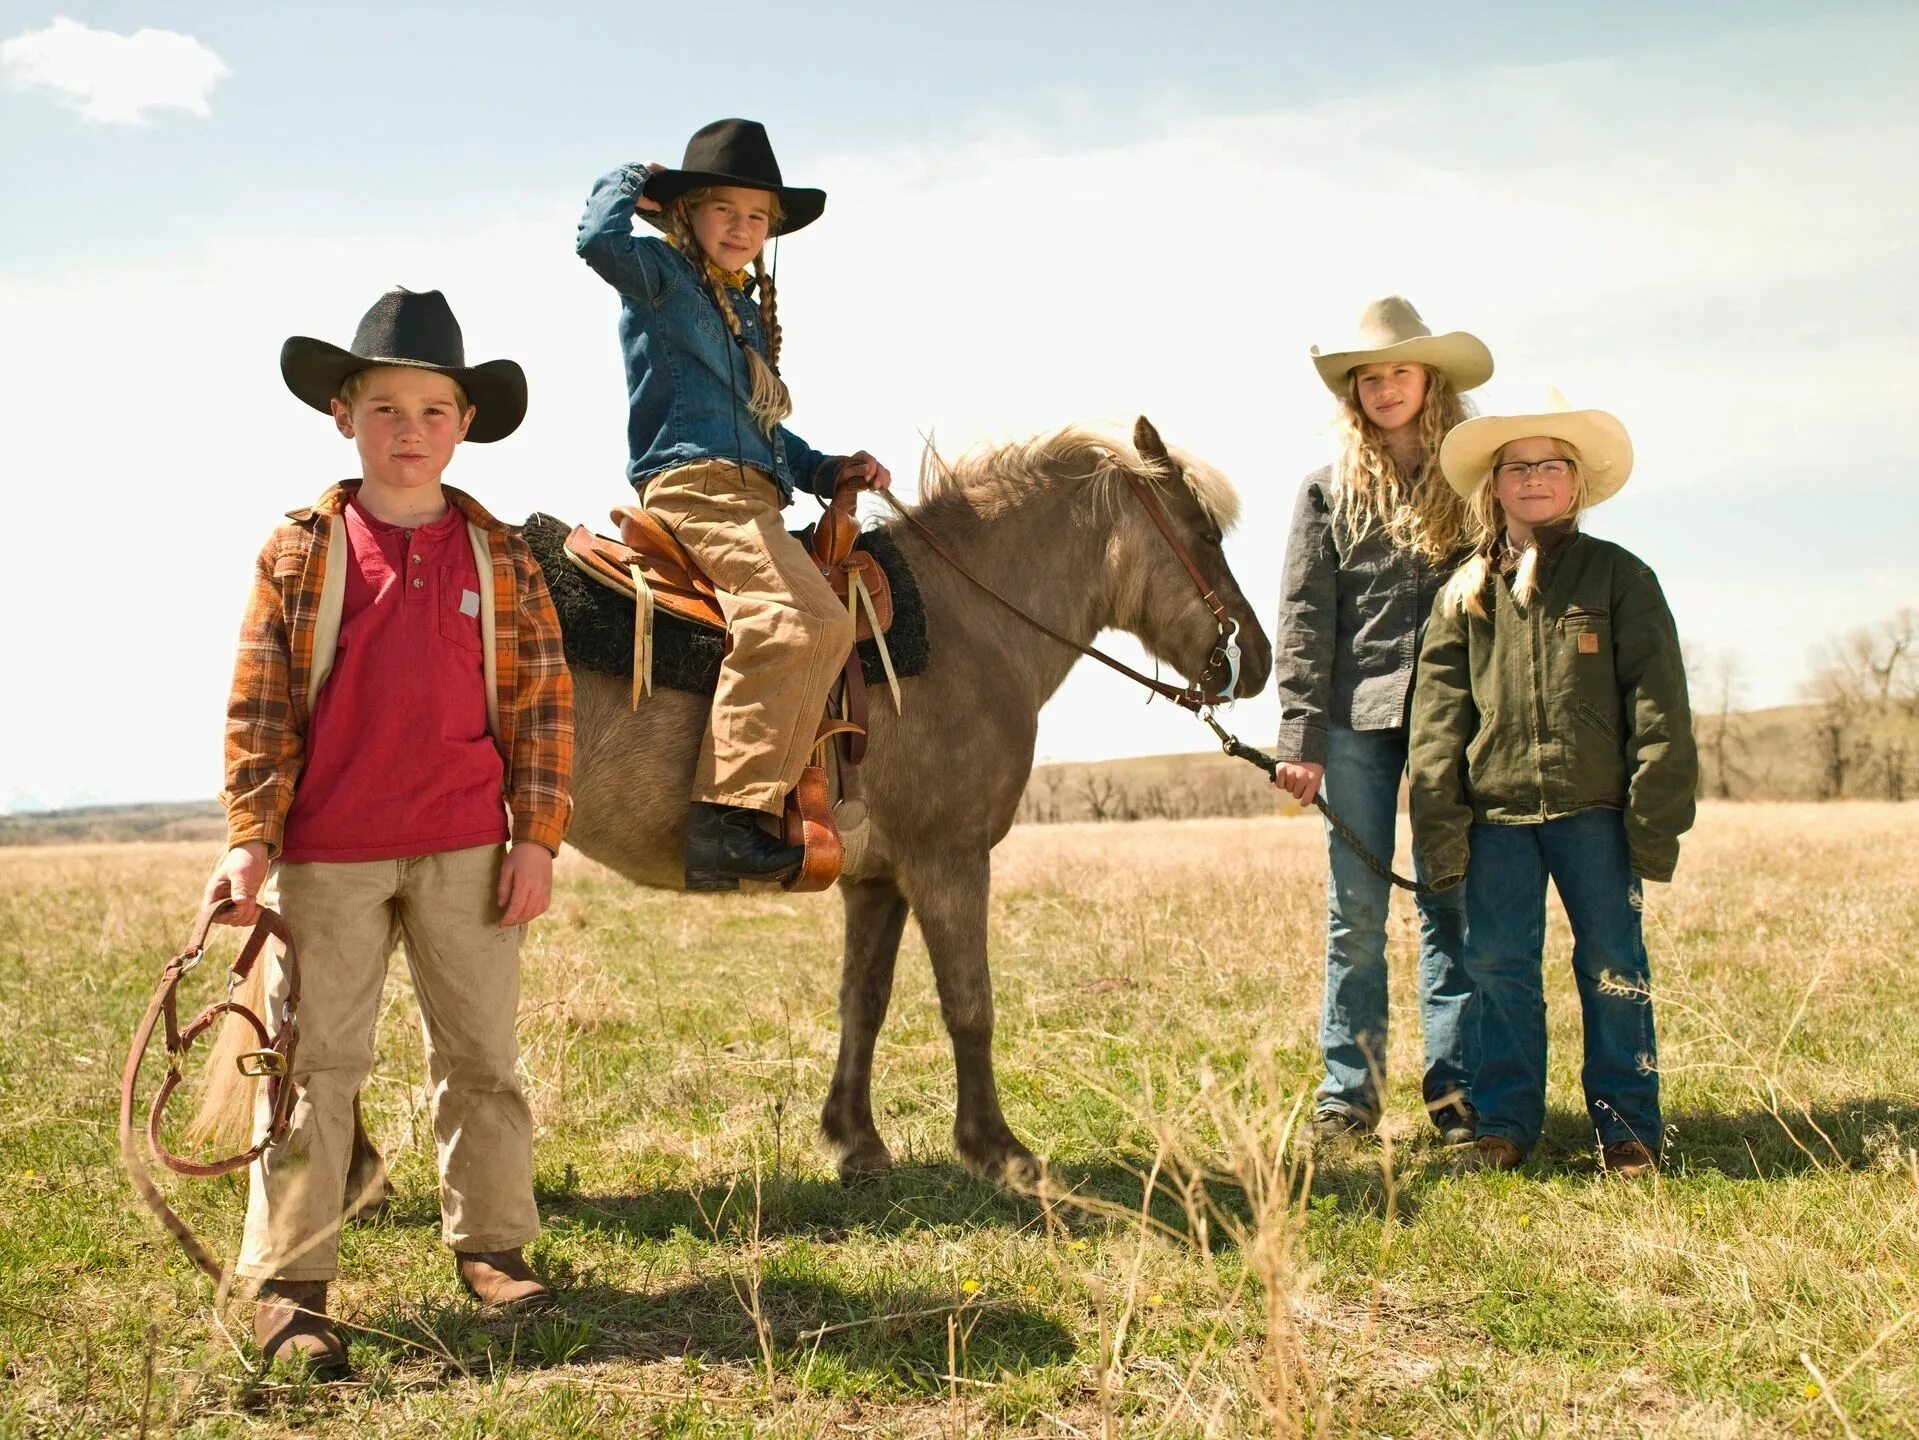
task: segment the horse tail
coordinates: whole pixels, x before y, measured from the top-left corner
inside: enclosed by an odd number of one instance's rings
[[[185,1133],[190,1143],[215,1147],[222,1153],[235,1153],[250,1146],[253,1126],[254,1083],[239,1071],[238,1056],[257,1047],[257,1042],[249,1027],[230,1016],[215,1031],[213,1047],[203,1063],[199,1103]],[[235,989],[231,1000],[256,1014],[264,1014],[264,966],[255,966]]]

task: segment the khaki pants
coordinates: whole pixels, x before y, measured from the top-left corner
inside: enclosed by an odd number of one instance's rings
[[[301,987],[290,1133],[253,1164],[239,1274],[257,1278],[328,1280],[336,1274],[340,1223],[354,1130],[353,1099],[371,1069],[383,981],[395,941],[403,938],[423,1023],[445,1242],[460,1251],[494,1251],[524,1246],[540,1229],[532,1189],[532,1118],[517,1077],[518,927],[501,928],[495,891],[504,847],[481,847],[381,862],[280,864],[262,899],[282,913],[299,949]],[[284,1010],[285,976],[277,946],[265,958],[268,1002],[277,1018]]]
[[[724,660],[695,775],[692,800],[747,807],[776,815],[807,763],[829,694],[853,643],[854,621],[804,548],[784,528],[778,489],[764,472],[726,462],[700,462],[657,475],[645,486],[644,503],[672,532],[717,588],[733,644]]]

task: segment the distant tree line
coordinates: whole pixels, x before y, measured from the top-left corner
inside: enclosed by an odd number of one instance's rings
[[[1803,692],[1807,705],[1800,711],[1744,712],[1748,676],[1738,651],[1688,652],[1687,661],[1701,763],[1701,795],[1721,799],[1778,798],[1821,800],[1863,798],[1903,801],[1919,795],[1919,609],[1905,607],[1880,622],[1853,630],[1819,648]]]
[[[1815,730],[1819,799],[1866,796],[1904,802],[1919,788],[1919,609],[1908,607],[1876,625],[1857,629],[1825,648],[1807,693],[1819,712]]]
[[[1192,772],[1164,778],[1127,775],[1121,767],[1053,765],[1037,770],[1021,801],[1016,820],[1022,823],[1057,823],[1069,821],[1123,821],[1272,815],[1278,804],[1263,772],[1237,761],[1230,772],[1207,762],[1211,757],[1195,756]]]

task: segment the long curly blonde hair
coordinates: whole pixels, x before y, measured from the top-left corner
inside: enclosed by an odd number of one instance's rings
[[[1385,433],[1367,418],[1359,399],[1357,372],[1349,373],[1336,420],[1342,446],[1334,473],[1337,486],[1334,517],[1356,543],[1378,526],[1396,547],[1413,550],[1435,564],[1445,563],[1462,545],[1466,532],[1464,505],[1440,472],[1436,457],[1445,434],[1473,412],[1442,372],[1424,365],[1426,389],[1417,423],[1423,461],[1414,477],[1404,476],[1386,441]]]
[[[740,321],[725,293],[725,271],[711,262],[701,249],[692,226],[692,213],[712,192],[712,186],[689,191],[672,203],[668,211],[669,239],[702,273],[709,293],[733,337],[745,354],[752,385],[747,407],[757,426],[768,435],[793,412],[790,392],[778,372],[783,335],[778,318],[774,277],[766,266],[763,251],[754,257],[753,270],[766,342],[765,357],[742,339]],[[776,193],[767,192],[770,205],[769,236],[776,233],[786,217]]]
[[[1469,614],[1484,620],[1487,616],[1485,597],[1497,549],[1504,541],[1506,520],[1496,496],[1492,475],[1510,443],[1494,453],[1489,466],[1465,504],[1467,533],[1474,552],[1450,577],[1440,596],[1444,614]],[[1576,524],[1588,501],[1586,467],[1578,448],[1570,442],[1552,438],[1555,453],[1573,463],[1573,485],[1567,510],[1550,524]],[[1517,606],[1523,613],[1538,594],[1539,549],[1535,539],[1519,554],[1513,573],[1512,595]]]

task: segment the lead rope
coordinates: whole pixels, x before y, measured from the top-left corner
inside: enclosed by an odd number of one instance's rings
[[[1377,877],[1387,880],[1392,885],[1418,895],[1436,894],[1454,887],[1460,877],[1453,877],[1438,884],[1430,884],[1401,876],[1377,858],[1327,802],[1322,791],[1315,794],[1313,805],[1325,818],[1329,826]],[[1275,778],[1278,762],[1275,758],[1247,744],[1228,732],[1208,709],[1199,716],[1212,729],[1226,754],[1253,764]]]

